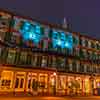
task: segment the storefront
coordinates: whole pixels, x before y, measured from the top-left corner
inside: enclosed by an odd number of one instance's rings
[[[31,93],[33,95],[87,95],[91,94],[92,95],[94,89],[99,88],[100,88],[100,79],[98,78],[93,79],[95,80],[91,80],[90,76],[80,75],[81,76],[74,74],[76,75],[70,74],[62,74],[55,71],[39,70],[33,70],[27,69],[29,70],[24,69],[12,68],[8,70],[7,68],[5,69],[1,69],[0,74],[0,92],[24,92]]]

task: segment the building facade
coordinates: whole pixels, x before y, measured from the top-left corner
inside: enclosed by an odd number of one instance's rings
[[[0,92],[1,94],[6,92],[9,93],[31,93],[34,95],[98,95],[98,91],[100,88],[100,40],[93,39],[78,32],[72,32],[69,30],[64,29],[58,25],[54,25],[38,21],[11,13],[4,11],[1,10],[0,13]]]

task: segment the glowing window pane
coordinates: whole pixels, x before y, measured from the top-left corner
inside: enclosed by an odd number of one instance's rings
[[[66,34],[63,32],[52,31],[54,32],[51,34],[53,34],[52,38],[53,46],[54,48],[58,47],[65,48],[72,48],[72,46],[73,42],[71,32],[70,34]]]

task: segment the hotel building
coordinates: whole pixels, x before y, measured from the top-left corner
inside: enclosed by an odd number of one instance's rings
[[[16,93],[14,94],[20,93],[38,95],[99,95],[100,85],[100,40],[94,39],[88,36],[82,35],[81,33],[77,32],[72,32],[71,30],[63,28],[59,25],[54,25],[42,22],[29,18],[6,11],[0,10],[0,94],[7,93]]]

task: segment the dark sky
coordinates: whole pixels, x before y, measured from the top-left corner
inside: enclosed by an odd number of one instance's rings
[[[51,23],[61,23],[64,17],[68,18],[72,24],[72,30],[76,32],[82,32],[80,33],[84,34],[100,39],[100,0],[0,0],[0,8],[7,9],[11,11],[14,11],[23,15],[30,16],[30,17],[44,21],[47,21]]]

